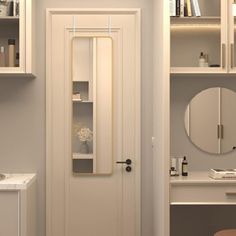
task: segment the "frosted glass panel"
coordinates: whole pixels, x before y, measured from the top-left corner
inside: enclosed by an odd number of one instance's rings
[[[113,153],[112,142],[113,138],[112,133],[112,53],[112,39],[108,37],[75,37],[72,42],[72,94],[72,124],[72,150],[73,172],[79,174],[112,174],[112,159]]]

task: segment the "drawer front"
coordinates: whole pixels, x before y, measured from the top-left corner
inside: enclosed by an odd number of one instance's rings
[[[236,186],[234,185],[227,185],[229,186],[221,185],[172,185],[171,187],[171,191],[170,198],[171,204],[236,204]]]

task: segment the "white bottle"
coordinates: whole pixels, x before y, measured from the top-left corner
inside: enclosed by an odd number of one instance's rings
[[[199,58],[199,67],[205,67],[205,61],[206,63],[205,59],[204,54],[202,51]]]
[[[5,67],[6,65],[6,60],[5,49],[2,45],[0,48],[0,67]]]
[[[11,67],[15,67],[15,39],[8,39],[8,66]]]
[[[209,58],[208,54],[206,54],[204,55],[205,59],[205,62],[204,67],[209,67]]]

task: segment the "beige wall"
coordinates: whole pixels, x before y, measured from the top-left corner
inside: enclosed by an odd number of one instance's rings
[[[78,7],[76,8],[90,7],[94,8],[99,7],[111,8],[112,7],[118,7],[122,8],[129,7],[142,8],[142,236],[152,236],[152,152],[151,148],[152,124],[152,23],[152,0],[36,0],[37,22],[36,28],[37,48],[36,54],[37,60],[37,78],[33,80],[20,78],[0,79],[0,172],[38,172],[38,187],[37,191],[38,201],[38,236],[45,236],[45,141],[45,44],[45,9],[49,8],[64,7],[69,8]]]

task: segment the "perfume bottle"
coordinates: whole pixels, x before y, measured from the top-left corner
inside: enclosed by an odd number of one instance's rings
[[[15,39],[8,39],[8,66],[11,67],[15,67]]]
[[[182,163],[182,176],[188,176],[188,163],[185,155]]]
[[[199,62],[199,67],[205,67],[205,57],[203,52],[200,53]]]

